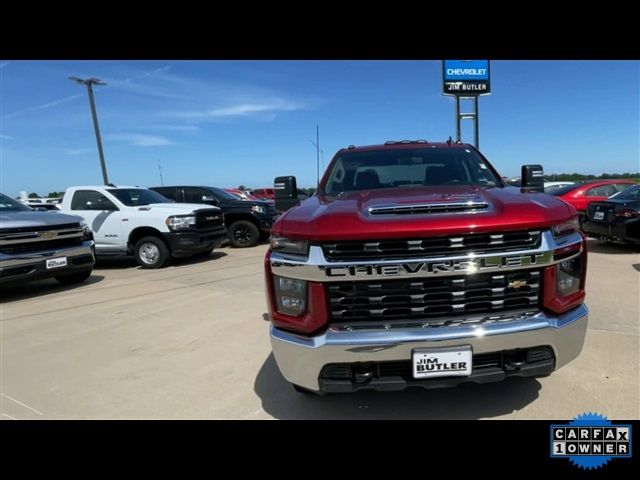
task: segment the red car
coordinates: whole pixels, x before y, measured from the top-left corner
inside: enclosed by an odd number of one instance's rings
[[[611,196],[635,184],[635,182],[628,180],[598,180],[582,184],[575,184],[560,188],[550,193],[555,196],[572,205],[578,211],[581,221],[585,218],[587,208],[590,203],[594,202],[605,201]]]
[[[239,189],[224,189],[224,190],[240,200],[253,201],[258,200],[260,200],[252,195],[248,194],[244,191]]]
[[[259,188],[261,189],[256,189],[251,191],[251,195],[261,200],[275,200],[275,196],[274,189],[272,188]]]

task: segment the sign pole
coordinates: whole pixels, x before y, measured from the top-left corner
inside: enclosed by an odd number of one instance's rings
[[[473,96],[474,102],[474,144],[477,149],[479,149],[479,105],[478,96]]]
[[[479,95],[489,95],[491,91],[490,72],[490,60],[443,60],[442,64],[443,86],[443,95],[455,97],[456,142],[462,142],[461,123],[462,119],[472,119],[474,123],[474,146],[479,149]],[[462,98],[472,99],[474,108],[473,113],[461,113],[461,102]]]
[[[456,95],[455,97],[456,117],[456,141],[459,142],[461,141],[461,124],[460,103],[460,97]]]

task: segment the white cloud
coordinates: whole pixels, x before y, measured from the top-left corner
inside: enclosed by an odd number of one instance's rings
[[[12,140],[13,138],[13,137],[6,135],[0,134],[0,139],[7,140]]]
[[[139,134],[110,134],[105,137],[113,141],[120,141],[129,143],[133,145],[146,147],[151,146],[162,146],[171,145],[174,143],[169,139],[162,136]]]
[[[6,119],[11,118],[31,112],[45,109],[49,108],[72,101],[82,96],[82,94],[76,94],[56,100],[40,105],[6,115],[2,118]]]
[[[183,118],[189,118],[195,120],[216,119],[238,117],[260,117],[270,119],[275,118],[278,113],[282,112],[299,110],[305,107],[305,105],[287,100],[279,99],[259,102],[241,102],[209,110],[198,111],[176,112],[175,116]]]
[[[94,149],[84,148],[72,148],[70,149],[65,149],[64,154],[65,152],[65,155],[73,156],[84,155],[92,152],[93,150]]]

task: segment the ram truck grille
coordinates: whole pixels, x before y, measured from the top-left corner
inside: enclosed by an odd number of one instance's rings
[[[491,313],[538,306],[541,277],[540,270],[525,270],[497,274],[486,273],[418,280],[392,280],[357,282],[339,282],[326,285],[328,297],[331,323],[383,322],[399,320],[423,320],[436,324],[452,317],[481,313]]]
[[[472,252],[478,254],[497,251],[504,252],[533,249],[539,247],[541,242],[541,231],[514,231],[489,234],[474,234],[451,237],[434,237],[430,238],[368,241],[357,241],[326,243],[322,245],[325,258],[330,261],[365,260],[369,259],[382,260],[400,258],[423,258],[431,256],[453,256]]]
[[[195,229],[199,231],[203,231],[212,229],[223,225],[223,213],[218,210],[197,210],[196,213],[196,222]]]

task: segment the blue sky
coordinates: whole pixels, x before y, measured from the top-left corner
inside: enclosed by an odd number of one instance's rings
[[[277,175],[297,175],[299,186],[314,186],[316,177],[315,128],[319,124],[325,163],[343,146],[379,143],[389,139],[425,139],[439,141],[455,135],[453,98],[442,96],[440,61],[0,61],[0,190],[15,197],[21,189],[42,194],[74,185],[102,183],[86,90],[66,77],[98,77],[109,85],[94,89],[110,180],[115,184],[159,185],[157,161],[161,163],[165,184],[207,184],[229,188],[242,184],[252,187],[270,186]],[[480,148],[503,175],[517,175],[522,163],[542,163],[548,173],[574,172],[591,173],[640,171],[640,63],[636,61],[492,61],[492,95],[480,99]],[[473,142],[472,123],[467,120],[463,127],[463,140]]]

